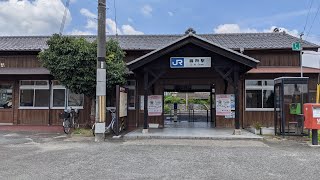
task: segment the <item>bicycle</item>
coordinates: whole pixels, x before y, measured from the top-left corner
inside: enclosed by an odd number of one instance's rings
[[[78,109],[67,108],[69,109],[65,110],[63,111],[65,112],[59,114],[60,119],[63,119],[63,128],[65,133],[68,134],[70,133],[71,128],[79,128],[79,124],[78,119],[79,112]]]
[[[105,134],[109,134],[112,131],[113,134],[116,134],[116,109],[114,108],[107,108],[111,115],[111,120],[110,124],[106,127]],[[95,122],[92,126],[92,131],[94,137],[95,135]]]

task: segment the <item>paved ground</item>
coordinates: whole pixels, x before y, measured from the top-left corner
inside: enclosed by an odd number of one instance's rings
[[[69,138],[62,134],[28,133],[11,133],[0,131],[0,179],[256,179],[320,179],[320,148],[312,148],[307,146],[302,142],[283,140],[270,139],[266,141],[246,141],[234,140],[230,141],[202,140],[188,140],[150,139],[123,141],[119,140],[100,143],[94,143],[92,138]]]

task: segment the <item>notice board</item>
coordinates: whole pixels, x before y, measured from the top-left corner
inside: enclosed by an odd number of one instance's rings
[[[235,110],[235,98],[234,94],[217,94],[216,97],[216,115],[219,116],[225,116],[227,118],[232,118],[234,116],[234,112],[231,111]]]

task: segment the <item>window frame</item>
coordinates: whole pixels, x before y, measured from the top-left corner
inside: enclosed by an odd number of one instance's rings
[[[49,109],[50,103],[49,104],[47,107],[36,107],[35,104],[35,94],[36,90],[48,90],[50,96],[49,80],[20,80],[19,83],[19,108],[17,109]],[[21,106],[21,90],[33,90],[33,106]],[[36,81],[43,81],[47,82],[47,85],[36,85]],[[33,81],[33,85],[22,85],[22,82],[26,82],[27,81]]]
[[[267,81],[273,81],[273,79],[245,79],[244,84],[245,82],[244,94],[245,92],[245,99],[244,97],[245,105],[245,111],[274,111],[274,107],[272,108],[264,108],[264,102],[263,100],[264,96],[263,91],[266,90],[271,90],[274,94],[274,84],[273,86],[269,85],[264,85],[264,82]],[[261,98],[261,104],[262,108],[247,108],[247,90],[260,90],[262,95]],[[262,81],[262,84],[260,85],[247,85],[247,81]]]
[[[69,103],[69,90],[62,85],[53,85],[53,82],[50,90],[49,80],[20,80],[19,83],[19,108],[17,109],[38,109],[43,110],[41,109],[48,110],[49,108],[52,109],[63,109],[66,107],[53,107],[53,90],[56,89],[64,89],[65,91],[65,96],[67,96],[67,103]],[[38,90],[49,90],[50,102],[48,106],[46,107],[35,107],[35,91]],[[21,106],[21,90],[33,90],[33,106]],[[47,85],[36,85],[36,81],[46,81],[47,83]],[[27,81],[32,81],[34,82],[33,85],[22,85],[22,82],[26,82]],[[70,106],[73,108],[80,109],[84,109],[84,105],[80,106]],[[83,101],[83,105],[84,103],[85,98],[83,94],[81,94]]]
[[[66,86],[60,85],[52,85],[51,91],[50,104],[51,109],[64,109],[66,105],[65,105],[62,107],[54,107],[53,104],[53,91],[59,89],[65,90],[65,97],[67,97],[67,101],[64,103],[68,105],[66,106],[69,107],[69,100],[69,96],[70,90],[65,87]],[[81,106],[70,106],[71,107],[77,109],[84,109],[83,106],[83,105]],[[81,94],[83,101],[84,104],[84,98],[85,98],[83,94]]]

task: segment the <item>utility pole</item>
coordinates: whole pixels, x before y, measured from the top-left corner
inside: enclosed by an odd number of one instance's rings
[[[303,77],[303,72],[302,57],[303,51],[302,40],[302,36],[305,34],[301,33],[300,36],[300,43],[301,47],[300,54],[299,59],[300,57],[300,69],[301,73],[300,71],[301,77]]]
[[[95,141],[97,142],[104,141],[105,137],[106,121],[106,64],[105,60],[106,54],[106,0],[98,0],[98,29],[97,44],[98,42],[97,51],[97,63],[96,96],[96,114],[95,137]]]

